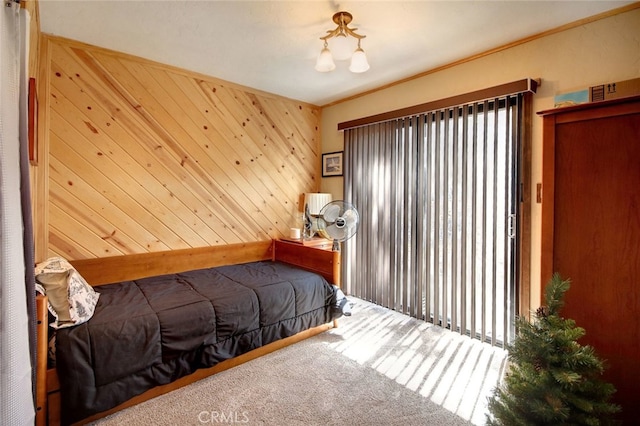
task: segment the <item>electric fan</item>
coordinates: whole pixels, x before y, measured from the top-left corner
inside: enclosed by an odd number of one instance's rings
[[[336,251],[340,251],[340,243],[352,237],[356,233],[359,222],[359,214],[355,207],[351,204],[341,200],[336,200],[325,205],[320,211],[317,222],[318,233],[325,238],[333,240],[332,250]]]

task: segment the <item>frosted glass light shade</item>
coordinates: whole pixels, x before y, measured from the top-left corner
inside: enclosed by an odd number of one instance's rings
[[[349,70],[354,73],[362,73],[367,71],[370,67],[367,60],[366,56],[364,52],[360,47],[353,53],[351,60],[350,67],[349,65]]]
[[[305,204],[307,204],[309,208],[309,214],[317,216],[321,210],[324,206],[332,201],[332,194],[328,193],[305,193]]]
[[[352,56],[352,52],[357,48],[357,40],[352,37],[347,37],[343,34],[339,34],[331,40],[331,47],[333,58],[338,61],[347,60]]]
[[[330,51],[326,46],[321,51],[317,59],[315,69],[320,72],[328,72],[334,70],[336,66],[335,65],[332,55]]]

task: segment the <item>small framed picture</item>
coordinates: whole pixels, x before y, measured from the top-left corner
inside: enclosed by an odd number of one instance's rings
[[[322,154],[322,177],[343,176],[343,151]]]

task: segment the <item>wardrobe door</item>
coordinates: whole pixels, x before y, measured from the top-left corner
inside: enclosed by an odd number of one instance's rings
[[[640,393],[640,103],[637,99],[633,102],[626,101],[592,105],[547,113],[544,118],[545,122],[543,197],[542,282],[546,283],[554,271],[571,280],[571,287],[565,297],[564,317],[573,319],[587,331],[580,343],[592,345],[608,367],[604,377],[618,389],[613,400],[623,406],[622,418],[627,422],[637,419],[636,407]]]

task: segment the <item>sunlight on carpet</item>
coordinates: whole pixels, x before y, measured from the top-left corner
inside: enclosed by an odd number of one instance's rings
[[[424,425],[452,426],[485,423],[488,398],[503,372],[506,362],[506,352],[433,325],[355,298],[348,298],[353,305],[351,316],[340,318],[338,327],[312,337],[108,416],[93,423],[100,426],[199,425],[206,423],[243,423],[251,425],[323,426],[328,425],[411,426]]]
[[[487,399],[503,374],[506,365],[507,351],[470,338],[359,299],[351,298],[353,316],[340,318],[338,328],[329,331],[332,335],[341,336],[342,340],[325,343],[333,350],[363,365],[374,369],[389,378],[474,424],[485,424],[487,409]]]

